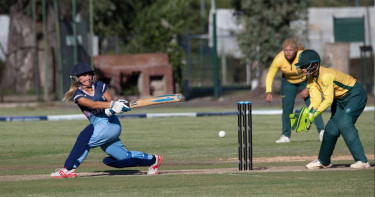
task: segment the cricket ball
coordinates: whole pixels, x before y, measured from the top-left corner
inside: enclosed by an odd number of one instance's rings
[[[219,131],[218,135],[220,135],[218,136],[222,138],[225,137],[226,133],[225,131],[224,131]]]

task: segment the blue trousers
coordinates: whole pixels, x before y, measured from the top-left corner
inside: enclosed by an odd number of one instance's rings
[[[77,168],[86,158],[91,148],[95,148],[100,146],[103,151],[107,153],[110,157],[104,159],[103,162],[107,165],[114,167],[120,167],[143,166],[148,166],[152,165],[155,161],[152,155],[137,151],[128,151],[123,144],[119,138],[121,131],[121,125],[116,115],[108,118],[107,116],[90,116],[90,123],[94,126],[94,130],[87,147],[85,151],[78,159],[74,164],[73,168]],[[110,164],[114,162],[118,162],[113,165]],[[119,160],[122,163],[118,163]]]

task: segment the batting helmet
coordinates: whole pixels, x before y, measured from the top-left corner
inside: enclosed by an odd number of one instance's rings
[[[88,64],[84,62],[81,62],[76,64],[72,67],[71,74],[70,78],[74,81],[73,82],[79,83],[78,82],[78,76],[83,74],[86,73],[90,73],[93,77],[92,81],[93,80],[95,80],[94,77],[94,71],[89,64]]]

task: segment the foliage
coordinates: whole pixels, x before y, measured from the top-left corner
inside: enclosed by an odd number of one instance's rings
[[[12,3],[16,2],[13,0],[0,0],[0,14],[9,14],[10,12],[10,7],[12,4]]]
[[[173,67],[174,79],[181,87],[182,83],[181,71],[182,67],[182,61],[185,55],[184,51],[177,43],[177,38],[179,34],[183,34],[186,28],[194,19],[192,9],[191,11],[189,1],[175,1],[161,0],[155,2],[150,6],[140,11],[132,22],[131,26],[133,30],[131,35],[131,39],[129,44],[122,48],[125,53],[138,53],[161,52],[168,53],[170,62]]]
[[[113,0],[98,0],[93,2],[94,8],[94,30],[97,35],[101,38],[106,38],[112,36],[118,36],[124,44],[128,43],[131,39],[130,35],[133,29],[131,26],[131,24],[137,16],[141,10],[143,10],[154,2],[154,0],[142,0],[144,1],[130,0],[121,1]]]
[[[239,44],[247,62],[258,61],[262,69],[269,65],[273,58],[281,49],[281,45],[284,40],[295,36],[295,31],[290,26],[291,22],[303,19],[306,15],[306,7],[307,9],[306,1],[302,0],[284,1],[277,1],[273,0],[269,1],[255,0],[243,0],[241,6],[241,14],[244,24],[244,28],[238,36]]]

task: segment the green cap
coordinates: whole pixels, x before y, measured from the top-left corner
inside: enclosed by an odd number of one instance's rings
[[[298,63],[295,64],[297,68],[304,68],[312,63],[316,63],[321,62],[319,54],[316,51],[308,49],[301,52],[301,54],[299,56]]]

